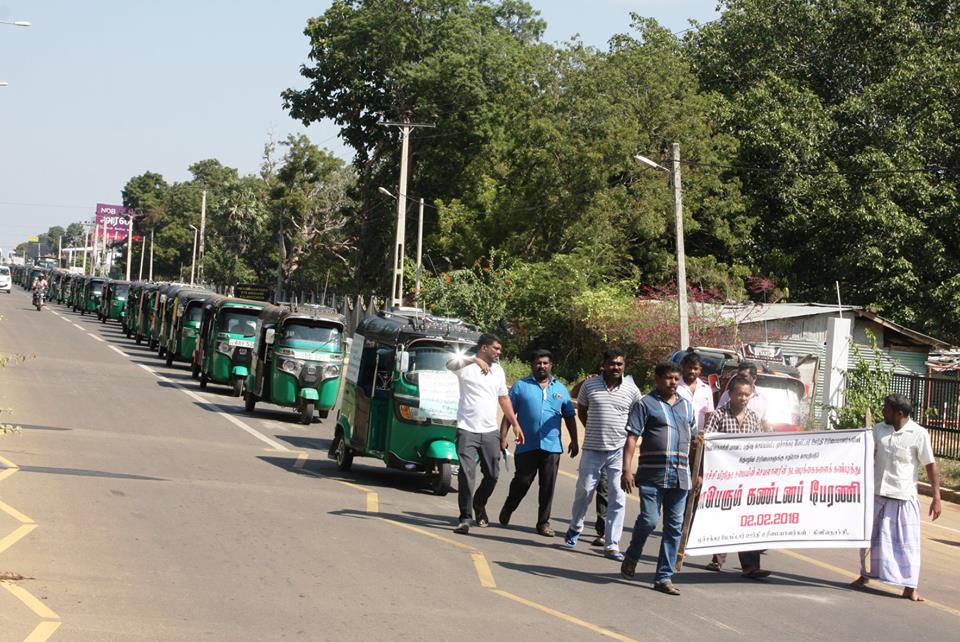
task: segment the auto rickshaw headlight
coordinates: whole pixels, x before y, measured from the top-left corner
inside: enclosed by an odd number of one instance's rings
[[[324,367],[323,372],[323,376],[325,379],[330,378],[334,378],[339,376],[341,370],[339,365],[332,364]]]
[[[233,347],[229,345],[229,341],[221,341],[217,343],[217,351],[223,354],[228,355],[232,355]]]
[[[288,358],[279,360],[279,369],[292,375],[298,377],[303,367],[303,363],[297,360]]]
[[[402,404],[398,404],[399,413],[403,419],[416,422],[426,422],[429,418],[428,414],[419,408]]]

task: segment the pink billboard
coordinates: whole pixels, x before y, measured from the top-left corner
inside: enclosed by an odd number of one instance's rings
[[[117,205],[98,203],[96,206],[96,225],[101,226],[99,234],[103,234],[103,226],[106,222],[106,238],[111,241],[126,239],[128,230],[127,208]]]

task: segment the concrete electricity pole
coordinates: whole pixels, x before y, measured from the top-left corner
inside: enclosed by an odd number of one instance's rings
[[[393,252],[392,287],[389,302],[390,307],[397,307],[402,304],[403,290],[403,272],[405,253],[404,251],[407,195],[409,140],[413,127],[434,127],[434,124],[422,124],[406,122],[381,122],[385,126],[395,126],[401,129],[402,139],[401,160],[398,197],[397,198],[397,216],[394,247]]]
[[[206,219],[206,203],[207,191],[203,189],[202,194],[201,212],[199,234],[198,265],[197,272],[198,274],[197,281],[202,284],[203,282],[203,269],[204,247],[205,217]]]
[[[128,220],[127,233],[127,245],[126,268],[126,280],[130,282],[131,274],[132,249],[133,237],[132,231],[133,229],[133,219],[134,217],[132,212],[128,212],[127,215]]]
[[[690,345],[689,332],[686,271],[685,273],[685,255],[680,159],[680,143],[672,143],[672,177],[674,193],[675,211],[675,222],[678,296],[680,343],[680,350],[684,350]]]
[[[150,237],[150,256],[149,273],[148,280],[152,282],[153,280],[154,251],[154,232],[155,231],[151,230]]]

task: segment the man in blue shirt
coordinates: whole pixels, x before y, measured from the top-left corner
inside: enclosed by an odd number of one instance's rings
[[[514,383],[509,392],[509,397],[524,436],[523,442],[516,447],[515,454],[516,472],[509,489],[509,493],[499,516],[500,523],[506,526],[537,475],[539,475],[539,508],[536,529],[538,534],[552,538],[555,534],[549,523],[560,457],[563,451],[560,426],[563,419],[570,437],[569,455],[575,458],[579,451],[578,437],[575,419],[576,412],[566,387],[552,376],[553,354],[546,350],[537,350],[531,358],[532,375]],[[506,451],[509,426],[505,418],[501,425],[501,449]]]
[[[628,436],[624,446],[622,484],[625,491],[630,493],[635,485],[639,487],[641,507],[634,528],[631,541],[621,565],[621,576],[632,579],[646,539],[656,527],[663,509],[663,527],[654,588],[670,595],[679,595],[679,591],[671,582],[676,562],[687,496],[691,484],[689,453],[694,438],[697,434],[693,404],[676,393],[682,371],[677,363],[664,362],[657,365],[655,371],[656,389],[632,407],[627,426]],[[640,439],[638,468],[635,477],[631,466]]]

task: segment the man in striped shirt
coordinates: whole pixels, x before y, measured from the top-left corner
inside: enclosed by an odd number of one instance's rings
[[[663,511],[663,525],[660,550],[655,577],[654,589],[670,595],[679,595],[679,590],[671,582],[675,566],[680,539],[687,494],[691,487],[691,477],[689,467],[689,451],[697,431],[692,403],[677,394],[681,368],[674,362],[664,362],[657,365],[655,371],[656,389],[642,398],[630,413],[627,436],[623,457],[623,487],[626,492],[632,492],[634,485],[639,487],[641,508],[634,527],[630,544],[621,565],[621,575],[632,580],[646,540],[659,521],[661,506]],[[635,477],[631,467],[638,441],[641,437],[638,469]]]
[[[578,416],[586,428],[570,525],[564,537],[564,547],[574,548],[583,529],[584,519],[602,473],[606,470],[609,492],[605,534],[605,557],[622,562],[623,556],[619,549],[619,539],[622,534],[625,510],[625,496],[620,484],[622,469],[623,446],[626,439],[626,425],[630,410],[641,398],[640,391],[631,379],[624,379],[625,352],[617,347],[610,347],[605,352],[601,368],[602,376],[589,378],[582,384],[578,399]]]

